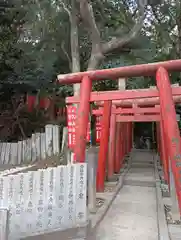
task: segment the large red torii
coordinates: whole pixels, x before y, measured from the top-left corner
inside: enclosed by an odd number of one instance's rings
[[[128,66],[110,69],[106,69],[98,70],[83,72],[67,74],[59,75],[57,77],[60,84],[70,84],[81,83],[81,91],[79,108],[78,115],[77,129],[76,134],[76,146],[75,151],[78,161],[83,162],[85,158],[86,138],[87,132],[87,128],[89,117],[89,112],[90,108],[89,104],[90,100],[92,85],[92,81],[96,81],[108,79],[113,79],[115,80],[121,77],[126,77],[126,78],[130,77],[147,76],[154,76],[159,68],[162,67],[168,71],[181,71],[181,59],[178,60],[174,60],[162,62],[153,63],[137,65],[133,66]],[[137,97],[135,98],[140,98],[141,92],[137,92]],[[158,92],[155,90],[151,90],[156,92],[156,97],[158,97]],[[126,98],[127,99],[131,98],[128,95]],[[146,99],[148,96],[145,95],[144,98]],[[120,98],[116,99],[120,101]],[[154,95],[151,96],[154,97]],[[124,100],[124,98],[121,99]]]
[[[158,90],[152,90],[152,92],[141,92],[134,93],[134,97],[127,96],[127,92],[115,97],[113,94],[108,100],[103,93],[98,101],[104,101],[104,111],[102,123],[103,125],[103,130],[101,134],[101,138],[99,154],[98,170],[97,175],[99,181],[98,185],[101,191],[104,189],[105,170],[108,146],[109,134],[110,118],[112,106],[112,100],[120,100],[130,99],[134,100],[142,98],[145,100],[146,98],[159,97],[160,107],[161,111],[160,120],[161,129],[164,129],[163,137],[165,141],[167,157],[169,156],[174,177],[179,205],[181,211],[181,151],[180,136],[178,126],[176,119],[176,115],[173,98],[173,92],[170,83],[168,72],[173,71],[181,71],[181,59],[170,61],[132,66],[128,66],[119,68],[98,70],[78,73],[63,75],[58,75],[58,81],[62,84],[70,84],[81,83],[81,87],[79,103],[78,115],[77,119],[76,142],[75,152],[77,161],[84,162],[85,158],[85,153],[87,129],[89,117],[91,92],[92,86],[92,81],[96,81],[108,79],[112,79],[115,80],[121,77],[129,78],[127,77],[150,76],[156,76],[156,81]],[[122,132],[125,136],[127,130],[130,131],[129,125],[122,127]],[[118,131],[116,129],[116,134],[120,132],[120,128]],[[179,92],[176,96],[180,96]],[[117,141],[117,145],[121,141]]]

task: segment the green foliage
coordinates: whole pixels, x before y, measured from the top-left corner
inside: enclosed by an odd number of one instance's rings
[[[44,12],[44,19],[35,20],[40,12],[34,1],[8,0],[0,4],[1,12],[1,21],[0,44],[0,82],[19,83],[26,83],[33,86],[38,89],[45,88],[50,83],[56,79],[56,75],[60,72],[70,72],[67,68],[67,60],[65,56],[61,58],[63,54],[59,52],[61,43],[58,38],[63,32],[58,30],[58,25],[60,21],[48,7],[48,1],[44,1],[45,3],[41,11],[42,15]],[[51,13],[56,23],[49,18]],[[57,37],[56,36],[57,33],[61,33]],[[68,91],[72,91],[70,86]]]
[[[15,74],[14,70],[14,66],[17,65],[18,61],[21,57],[22,55],[22,51],[17,47],[17,43],[19,36],[19,31],[23,22],[24,13],[23,9],[17,9],[13,3],[13,2],[9,0],[0,3],[1,17],[0,41],[0,77],[1,81],[4,80],[8,80],[9,76],[11,77]]]
[[[0,82],[11,82],[26,83],[38,89],[44,89],[48,88],[63,92],[67,95],[72,94],[72,86],[61,86],[52,84],[59,73],[67,73],[71,71],[70,31],[70,24],[67,12],[62,8],[61,1],[43,0],[32,0],[28,1],[22,0],[7,0],[0,3],[1,17],[0,46]],[[175,43],[178,39],[178,35],[175,29],[179,15],[178,7],[174,2],[166,1],[164,5],[157,1],[150,0],[147,10],[147,16],[142,30],[135,40],[128,44],[120,51],[113,52],[110,56],[105,56],[105,59],[100,68],[120,67],[120,66],[160,61],[178,58],[177,49]],[[103,41],[107,41],[112,37],[122,36],[129,32],[138,17],[136,10],[136,1],[132,0],[127,1],[123,0],[119,1],[95,0],[92,3],[97,25],[100,31]],[[91,43],[84,24],[79,18],[79,38],[81,70],[86,70],[91,50]],[[154,79],[146,78],[127,79],[127,88],[144,88],[154,84]],[[109,90],[117,88],[117,82],[108,80],[94,84],[94,90]],[[181,77],[177,74],[171,75],[174,83]],[[68,0],[64,3],[69,3]]]

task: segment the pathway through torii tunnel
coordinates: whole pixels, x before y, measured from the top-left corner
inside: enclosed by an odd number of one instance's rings
[[[124,156],[133,148],[133,122],[156,122],[156,127],[157,147],[164,171],[164,176],[165,180],[169,185],[169,163],[172,169],[180,213],[181,213],[181,146],[179,129],[176,117],[175,103],[181,103],[181,87],[172,87],[170,82],[169,75],[170,72],[181,71],[181,60],[175,60],[163,62],[123,67],[112,69],[107,69],[84,72],[62,75],[57,76],[60,84],[71,84],[80,83],[81,87],[80,96],[70,97],[66,99],[66,104],[78,104],[78,108],[76,128],[76,139],[75,146],[73,150],[75,154],[77,162],[85,162],[86,140],[89,119],[90,107],[90,102],[95,102],[99,108],[91,113],[97,116],[102,116],[101,127],[101,135],[98,159],[97,178],[97,192],[104,192],[104,185],[106,174],[110,180],[114,173],[118,173],[122,167]],[[98,81],[108,79],[116,80],[121,77],[126,79],[130,77],[137,77],[139,76],[150,76],[155,77],[156,89],[151,89],[121,90],[116,91],[92,92],[92,81]]]

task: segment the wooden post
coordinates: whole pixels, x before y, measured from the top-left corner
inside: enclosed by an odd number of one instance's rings
[[[120,141],[119,138],[117,139],[119,140],[118,144],[120,143],[120,147],[119,145],[120,151],[119,149],[117,154],[121,156],[119,156],[119,161],[121,161],[117,167],[119,166],[119,168],[121,168],[125,155],[125,140],[126,142],[125,135],[125,130],[123,126],[124,126],[124,125],[123,121],[122,123],[118,123],[120,124],[119,129],[120,127]],[[119,78],[118,81],[118,89],[124,91],[122,90],[126,90],[126,78]],[[118,170],[118,168],[115,169]],[[118,147],[118,145],[116,146]],[[120,172],[120,169],[119,170]]]
[[[90,95],[92,87],[92,81],[88,78],[90,77],[84,76],[86,77],[83,77],[81,84],[80,101],[78,111],[77,121],[76,136],[76,140],[75,147],[74,149],[76,158],[76,162],[81,162],[81,163],[85,161],[86,140],[87,134],[88,124],[89,120],[90,104]]]
[[[122,144],[121,145],[122,129],[122,124],[123,123],[119,122],[115,125],[117,125],[116,128],[116,147],[115,162],[114,172],[117,173],[119,173],[120,172],[121,162],[122,159],[121,159],[123,155],[123,146],[121,146]]]
[[[172,186],[176,188],[177,197],[180,211],[181,214],[181,190],[180,192],[181,186],[181,148],[180,135],[178,125],[176,118],[176,113],[172,93],[168,72],[162,67],[160,67],[157,72],[156,77],[157,86],[159,91],[160,100],[160,104],[164,126],[167,141],[169,157],[170,157],[171,167],[170,171],[174,172],[173,173],[174,179],[174,186]]]
[[[116,147],[116,114],[112,112],[117,108],[114,106],[112,106],[111,118],[110,131],[109,149],[108,160],[108,180],[112,180],[114,172],[115,153]]]
[[[109,138],[110,118],[111,114],[111,110],[112,102],[110,101],[105,101],[104,104],[102,120],[101,128],[101,132],[100,147],[98,161],[97,180],[97,191],[99,192],[103,192],[104,190],[105,173],[107,156],[108,152]]]
[[[168,151],[166,149],[166,142],[167,140],[165,134],[164,124],[162,119],[161,118],[160,124],[160,128],[161,144],[161,160],[163,164],[164,176],[164,178],[167,183],[169,183],[169,178],[168,167],[168,162],[167,164],[168,155],[167,157]],[[162,113],[161,114],[162,116]]]
[[[116,114],[113,113],[113,111],[115,108],[115,106],[112,106],[111,120],[110,127],[110,138],[109,145],[108,162],[108,180],[112,180],[112,179],[114,172],[114,165],[115,157],[116,141]]]

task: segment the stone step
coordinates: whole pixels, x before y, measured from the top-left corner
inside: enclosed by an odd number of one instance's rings
[[[156,185],[155,181],[145,181],[137,180],[125,179],[124,181],[124,185],[136,186],[151,187],[155,187]]]
[[[151,163],[131,163],[131,168],[154,168],[154,165]]]

